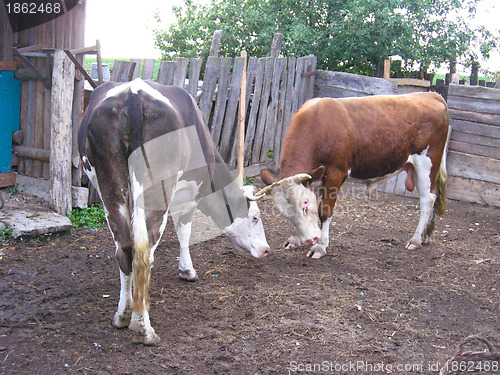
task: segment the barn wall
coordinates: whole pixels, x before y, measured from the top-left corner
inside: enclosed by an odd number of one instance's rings
[[[491,205],[500,207],[500,90],[478,86],[450,85],[447,97],[452,131],[449,146],[447,165],[449,177],[447,187],[447,196],[452,199]],[[326,96],[333,97],[355,97],[371,95],[392,94],[413,91],[422,91],[427,85],[414,85],[415,90],[409,90],[410,82],[402,82],[406,86],[402,89],[396,80],[388,80],[346,73],[318,71],[315,87],[315,96],[320,97]],[[403,172],[378,186],[379,191],[414,197],[418,196],[417,191],[411,192],[407,191],[404,183],[407,172]]]
[[[14,33],[11,32],[10,27],[5,28],[6,17],[4,8],[0,7],[3,31],[1,39],[0,59],[6,61],[19,61],[12,53],[12,47],[20,48],[40,45],[35,51],[23,53],[25,57],[37,67],[41,69],[45,68],[45,72],[51,72],[52,66],[53,49],[72,49],[84,46],[85,2],[81,1],[76,7],[57,19],[33,28]],[[50,126],[51,90],[45,87],[41,81],[32,79],[23,79],[21,86],[21,97],[20,128],[23,132],[24,136],[20,146],[28,147],[36,155],[45,154],[43,150],[48,151],[50,144]],[[23,175],[48,179],[49,169],[47,161],[18,156],[16,160],[18,173]],[[78,98],[77,92],[74,98]]]

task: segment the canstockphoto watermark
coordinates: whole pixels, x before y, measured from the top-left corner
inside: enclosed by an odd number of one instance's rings
[[[330,373],[334,374],[341,373],[369,373],[374,374],[378,373],[383,374],[400,372],[401,373],[423,373],[429,371],[434,371],[431,367],[432,363],[394,363],[376,362],[374,363],[360,360],[340,362],[334,361],[326,361],[326,360],[319,363],[312,363],[297,361],[290,361],[288,369],[291,373]]]

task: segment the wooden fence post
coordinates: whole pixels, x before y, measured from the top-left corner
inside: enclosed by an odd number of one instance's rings
[[[222,36],[222,30],[216,30],[213,35],[211,47],[209,56],[217,57],[218,55],[219,50]]]
[[[246,108],[245,104],[246,98],[246,74],[247,55],[246,51],[242,51],[241,56],[244,59],[243,66],[242,78],[240,90],[239,106],[238,119],[238,126],[237,149],[237,165],[238,173],[237,180],[238,186],[242,187],[244,178],[243,176],[244,170],[245,137],[245,126]]]
[[[54,55],[54,63],[52,79],[51,99],[52,97],[51,116],[50,153],[49,170],[50,198],[49,203],[51,208],[58,213],[64,215],[72,208],[71,183],[72,129],[72,108],[75,73],[75,67],[69,58],[63,50],[57,50]]]

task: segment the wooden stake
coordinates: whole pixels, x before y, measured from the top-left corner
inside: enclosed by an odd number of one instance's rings
[[[245,142],[245,128],[246,106],[246,76],[247,54],[245,50],[241,52],[241,56],[244,60],[243,68],[241,85],[240,90],[239,107],[238,118],[238,136],[237,140],[238,144],[237,151],[237,165],[238,173],[237,182],[240,189],[243,185],[244,164]]]
[[[59,214],[66,215],[68,211],[72,209],[71,182],[72,130],[72,109],[74,85],[75,73],[75,66],[63,50],[57,50],[54,54],[54,66],[52,76],[52,86],[51,95],[52,99],[51,118],[50,161],[49,160],[50,207]]]

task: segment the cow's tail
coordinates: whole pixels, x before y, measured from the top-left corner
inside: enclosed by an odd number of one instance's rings
[[[142,176],[145,171],[137,171],[133,170],[134,163],[129,164],[130,192],[132,200],[131,209],[131,230],[133,245],[133,259],[132,263],[133,277],[133,296],[132,311],[144,311],[149,309],[149,289],[151,277],[151,262],[149,240],[146,219],[146,215],[144,197],[144,185],[142,180]],[[141,150],[142,140],[142,123],[143,119],[142,100],[139,94],[130,93],[126,103],[128,123],[132,146],[137,150]]]
[[[447,156],[448,144],[451,131],[451,128],[449,128],[447,139],[444,148],[439,170],[438,170],[436,182],[437,190],[437,196],[434,205],[434,211],[436,215],[442,216],[446,211],[446,193],[447,173],[446,160]]]

